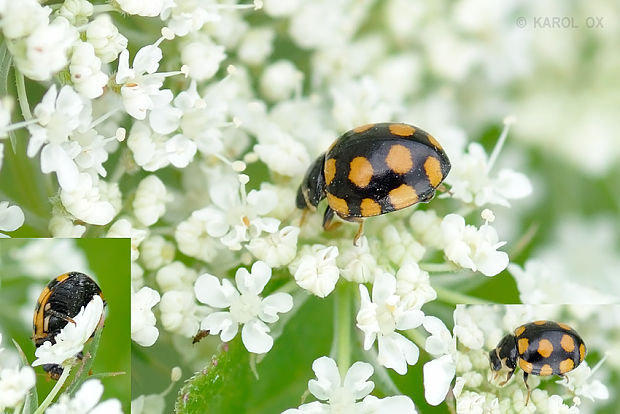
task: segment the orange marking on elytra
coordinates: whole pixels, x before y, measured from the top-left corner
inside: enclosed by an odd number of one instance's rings
[[[443,175],[441,169],[440,161],[436,157],[429,156],[426,160],[424,164],[424,169],[427,176],[432,187],[436,187],[440,184],[443,179]]]
[[[560,373],[563,374],[570,371],[574,368],[574,362],[572,359],[568,358],[564,360],[559,363]]]
[[[347,202],[343,199],[335,196],[331,194],[327,193],[327,198],[329,206],[337,213],[342,216],[349,216],[349,210]]]
[[[549,357],[552,353],[554,348],[552,343],[549,340],[545,339],[541,339],[538,344],[538,348],[537,350],[539,354],[545,358]]]
[[[548,364],[544,364],[541,368],[539,374],[541,376],[547,376],[552,375],[553,371],[552,367]]]
[[[396,210],[404,208],[416,203],[418,201],[418,197],[416,192],[414,188],[405,184],[403,184],[398,187],[390,191],[389,194],[390,201]]]
[[[522,359],[519,359],[519,365],[522,370],[529,374],[530,373],[532,372],[533,368],[533,367],[532,363],[530,363]]]
[[[389,127],[390,132],[395,135],[406,137],[413,135],[415,132],[415,128],[409,125],[400,123],[396,123],[394,124],[390,124]]]
[[[330,158],[325,162],[324,169],[325,182],[327,186],[331,183],[335,176],[336,172],[336,160],[332,158]]]
[[[350,169],[348,177],[350,181],[358,187],[363,188],[367,186],[372,178],[374,171],[372,166],[369,160],[364,157],[358,156],[353,159],[350,163]]]
[[[353,132],[357,133],[361,133],[366,131],[374,126],[376,124],[370,123],[355,128],[354,127]]]
[[[561,346],[565,351],[570,353],[571,351],[572,353],[575,348],[575,343],[573,339],[570,335],[566,334],[564,334],[561,339]]]
[[[392,145],[385,160],[389,168],[393,171],[398,174],[404,174],[410,171],[413,166],[413,162],[410,150],[403,145],[397,144],[396,145]]]
[[[361,201],[360,208],[361,213],[363,217],[375,216],[381,214],[381,207],[374,199],[366,198]]]

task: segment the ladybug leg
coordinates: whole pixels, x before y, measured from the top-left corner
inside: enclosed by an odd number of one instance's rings
[[[327,207],[324,214],[323,223],[323,227],[325,231],[329,231],[334,229],[338,227],[341,223],[333,221],[334,215],[334,210],[327,206]]]
[[[511,379],[511,378],[514,372],[515,371],[508,371],[508,372],[507,376],[505,380],[498,385],[503,386]]]
[[[356,246],[358,246],[358,241],[361,237],[363,235],[363,231],[364,223],[363,219],[358,219],[356,220],[351,220],[359,223],[359,225],[358,230],[354,237],[353,241],[353,245]]]
[[[528,377],[528,373],[524,372],[523,375],[524,382],[527,390],[527,394],[525,403],[526,407],[528,405],[531,393],[531,390],[527,382]]]
[[[453,191],[444,184],[442,182],[437,188],[437,190],[441,192],[445,192],[452,196],[454,195]]]
[[[299,224],[299,227],[302,227],[305,222],[309,210],[310,209],[306,208],[302,210],[302,213]]]
[[[56,311],[52,309],[50,309],[46,311],[51,315],[63,320],[73,323],[74,325],[76,324],[74,320],[70,317],[69,316]]]

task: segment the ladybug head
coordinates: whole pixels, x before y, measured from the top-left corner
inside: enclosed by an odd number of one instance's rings
[[[507,370],[512,373],[516,368],[517,359],[518,357],[517,352],[516,339],[514,335],[508,334],[502,338],[502,340],[498,343],[497,347],[489,352],[490,365],[492,370],[496,372]]]
[[[325,154],[321,154],[308,169],[298,190],[296,200],[296,205],[298,209],[314,208],[318,205],[320,201],[326,197],[325,188],[325,180],[323,171]]]
[[[63,369],[60,365],[56,364],[43,364],[43,370],[48,373],[51,379],[56,380],[58,380],[62,374],[64,370]]]

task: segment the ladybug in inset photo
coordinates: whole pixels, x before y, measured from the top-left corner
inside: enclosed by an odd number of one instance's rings
[[[361,237],[363,230],[363,219],[402,209],[420,202],[428,202],[433,198],[435,191],[449,173],[451,166],[450,161],[441,146],[433,136],[414,126],[402,123],[379,123],[365,125],[349,131],[337,139],[325,153],[319,156],[309,168],[297,192],[296,203],[298,208],[315,210],[321,200],[327,197],[328,205],[324,213],[323,226],[326,231],[331,227],[334,213],[344,220],[361,223],[353,243]]]
[[[502,338],[497,347],[489,352],[491,369],[495,372],[495,378],[502,371],[507,371],[507,378],[500,385],[505,385],[515,372],[517,364],[523,371],[524,382],[528,391],[526,405],[529,401],[531,391],[527,382],[529,375],[549,376],[554,375],[562,376],[575,368],[584,360],[587,351],[584,342],[578,333],[568,325],[558,322],[541,320],[522,325],[515,329],[514,334],[509,334]]]
[[[33,338],[36,348],[40,347],[44,342],[49,341],[54,345],[56,335],[69,323],[75,323],[72,318],[80,312],[81,308],[86,306],[96,294],[101,296],[105,307],[106,303],[100,288],[96,282],[87,275],[79,272],[69,272],[54,278],[42,291],[37,301],[33,319]],[[64,368],[56,364],[44,364],[43,369],[49,374],[52,379],[59,380]]]

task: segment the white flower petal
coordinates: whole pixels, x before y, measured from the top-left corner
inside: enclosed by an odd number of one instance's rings
[[[268,334],[269,328],[263,322],[258,319],[254,319],[244,324],[242,331],[242,340],[246,348],[250,352],[260,354],[268,352],[273,347],[273,338]]]
[[[445,398],[448,392],[456,371],[456,366],[450,355],[444,355],[439,358],[432,360],[426,363],[423,368],[425,397],[427,402],[432,405],[435,406],[441,403]]]
[[[399,330],[404,330],[413,329],[423,324],[425,314],[420,310],[409,310],[401,314],[397,320],[396,327]]]
[[[343,384],[345,388],[346,388],[354,395],[355,399],[362,399],[374,389],[374,383],[368,380],[372,375],[374,371],[372,365],[364,362],[356,361],[349,369],[344,379]]]
[[[227,342],[233,339],[236,334],[238,329],[238,325],[236,321],[234,321],[230,312],[213,312],[206,317],[201,323],[201,329],[210,331],[211,334],[216,335],[221,332],[221,341]]]
[[[318,400],[328,400],[331,396],[332,392],[338,388],[341,384],[341,379],[336,362],[328,357],[324,356],[315,360],[312,365],[312,368],[316,376],[316,380],[310,380],[308,383],[308,389]]]
[[[264,321],[270,323],[276,322],[279,318],[277,314],[289,312],[293,306],[293,298],[289,293],[279,292],[273,294],[262,300],[261,305],[261,310],[258,316]]]
[[[231,305],[230,298],[233,293],[234,289],[229,281],[225,279],[221,281],[215,276],[208,274],[203,274],[195,281],[194,290],[197,300],[203,303],[216,308],[226,308]]]
[[[419,348],[409,340],[397,332],[387,335],[380,335],[378,338],[378,361],[383,365],[388,368],[394,369],[398,374],[403,375],[407,372],[407,364],[413,365],[417,362],[419,355]]]
[[[382,399],[370,395],[363,399],[363,408],[360,408],[360,413],[367,414],[383,414],[387,413],[398,414],[415,414],[416,412],[415,406],[412,400],[407,396],[401,395],[386,397]]]

